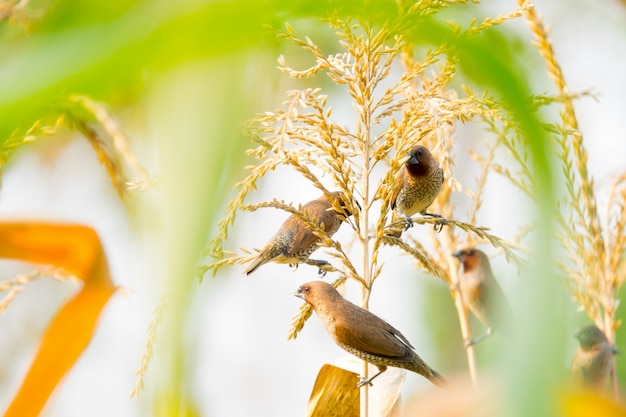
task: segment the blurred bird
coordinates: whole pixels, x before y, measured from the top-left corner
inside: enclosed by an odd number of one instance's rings
[[[611,366],[612,358],[614,354],[618,353],[616,349],[610,345],[606,336],[599,328],[594,325],[589,325],[578,330],[574,336],[579,342],[579,346],[574,354],[572,362],[572,371],[577,382],[581,385],[595,390],[602,393],[606,387]]]
[[[281,226],[277,232],[267,243],[261,251],[244,272],[247,276],[266,263],[273,262],[298,266],[299,263],[306,263],[318,266],[320,275],[326,274],[322,267],[329,264],[328,261],[309,259],[309,257],[319,246],[321,239],[314,233],[314,229],[293,213]],[[306,203],[302,208],[302,212],[315,224],[330,236],[336,233],[344,220],[352,214],[349,209],[341,192],[333,192],[331,197],[339,203],[344,212],[340,213],[333,209],[333,201],[324,195],[317,199]]]
[[[361,380],[357,386],[371,384],[371,381],[386,370],[388,366],[406,369],[420,374],[436,385],[442,386],[447,382],[444,377],[431,368],[413,351],[413,347],[405,337],[396,329],[380,318],[369,311],[355,305],[343,298],[333,286],[322,281],[314,281],[301,285],[294,295],[305,300],[315,311],[324,326],[338,346],[357,357],[376,366],[380,372],[370,378]]]
[[[427,213],[427,209],[433,202],[439,193],[444,180],[443,171],[428,149],[421,145],[416,145],[411,150],[407,159],[396,180],[391,200],[391,207],[393,211],[392,223],[396,221],[401,217],[405,219],[406,224],[403,230],[408,230],[414,224],[410,217],[416,213],[441,219],[439,223],[435,225],[435,229],[440,231],[446,223],[446,219],[439,214]],[[393,230],[389,235],[399,238],[402,234],[402,230]]]
[[[493,275],[488,257],[481,251],[474,248],[455,251],[452,255],[460,259],[462,270],[459,276],[459,288],[464,302],[469,309],[488,329],[485,335],[466,341],[466,347],[477,343],[491,334],[493,330],[507,334],[512,334],[510,326],[513,326],[513,314],[502,290]]]

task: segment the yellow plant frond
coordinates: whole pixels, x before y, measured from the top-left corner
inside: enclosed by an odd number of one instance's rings
[[[153,318],[148,327],[148,337],[145,348],[140,361],[140,367],[136,370],[135,375],[137,378],[136,384],[130,394],[130,397],[138,397],[144,386],[144,378],[154,354],[154,347],[156,343],[158,329],[163,320],[166,309],[166,297],[163,297],[153,314]]]
[[[85,136],[95,150],[101,163],[105,166],[120,197],[124,198],[130,184],[133,189],[145,189],[150,187],[154,182],[150,177],[147,171],[141,164],[130,147],[129,141],[120,124],[113,116],[103,103],[99,103],[86,96],[76,95],[68,96],[66,106],[66,115]],[[130,167],[138,177],[131,180],[125,172],[125,166]]]
[[[0,313],[2,313],[20,292],[25,289],[28,284],[36,280],[44,278],[51,278],[58,281],[74,280],[78,279],[60,268],[48,267],[40,267],[31,272],[18,275],[11,279],[0,281],[0,292],[8,292],[1,301],[0,299]]]

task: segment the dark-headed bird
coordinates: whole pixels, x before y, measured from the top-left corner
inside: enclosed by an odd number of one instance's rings
[[[322,268],[329,263],[323,260],[308,259],[310,255],[318,248],[322,239],[316,235],[313,228],[295,214],[292,214],[281,226],[274,236],[270,239],[261,251],[243,273],[249,275],[261,266],[269,262],[287,264],[297,266],[300,262],[318,266],[321,275],[325,274]],[[343,212],[338,212],[333,209],[333,201],[325,195],[302,206],[302,213],[307,216],[310,220],[330,236],[336,233],[344,220],[351,215],[351,213],[341,192],[332,192],[332,196],[343,210]]]
[[[440,191],[444,180],[443,170],[428,149],[421,145],[416,145],[411,150],[405,163],[396,179],[391,201],[391,207],[393,211],[392,222],[402,218],[406,221],[405,230],[413,226],[412,216],[417,213],[426,216],[434,217],[440,219],[439,223],[435,225],[435,229],[440,231],[447,221],[441,215],[430,213],[426,211],[436,198]],[[399,238],[403,230],[395,230],[388,234]]]
[[[488,329],[485,335],[466,341],[466,347],[480,341],[491,334],[494,330],[506,334],[512,334],[511,328],[514,324],[512,311],[501,288],[493,275],[488,257],[480,250],[472,248],[455,251],[452,255],[458,258],[462,266],[462,270],[459,276],[459,289],[464,302],[474,316],[482,322]]]
[[[436,385],[443,386],[446,382],[445,378],[429,366],[414,352],[413,347],[402,333],[380,318],[369,311],[357,306],[343,298],[333,286],[322,281],[314,281],[301,285],[294,295],[303,299],[312,306],[322,323],[337,345],[357,357],[376,366],[380,372],[370,378],[361,380],[357,386],[368,384],[390,366],[413,371],[423,376]]]
[[[577,382],[581,385],[599,392],[603,392],[606,388],[612,362],[612,356],[618,352],[609,342],[606,336],[599,328],[594,325],[589,325],[578,330],[574,336],[579,342],[579,346],[574,354],[572,362],[572,371]]]

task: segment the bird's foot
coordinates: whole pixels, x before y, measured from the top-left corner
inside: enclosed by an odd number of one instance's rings
[[[464,346],[467,350],[467,348],[476,344],[480,342],[492,334],[492,330],[490,327],[485,334],[481,336],[471,339],[464,341]]]
[[[410,216],[406,215],[403,215],[404,219],[405,219],[406,223],[403,230],[406,231],[410,228],[412,228],[414,224]]]
[[[357,384],[357,388],[359,388],[365,385],[373,386],[372,382],[370,381],[374,378],[366,378],[360,377],[360,379],[358,383]]]
[[[366,378],[360,377],[360,381],[357,385],[359,388],[365,385],[373,386],[372,381],[386,370],[386,367],[382,367],[383,369],[381,370],[376,374],[368,378]]]
[[[298,269],[298,265],[300,264],[296,263],[289,263],[288,266],[292,268],[294,272]]]
[[[434,230],[438,233],[442,231],[443,227],[443,226],[447,225],[447,221],[442,215],[433,213],[423,212],[425,213],[421,213],[425,216],[428,216],[439,219],[439,221],[435,223],[434,224]]]
[[[470,347],[471,346],[475,345],[480,340],[476,340],[479,338],[472,338],[474,339],[465,340],[464,343],[464,348],[466,349]]]
[[[327,261],[323,260],[319,260],[309,259],[305,262],[311,265],[319,267],[318,268],[318,274],[320,278],[322,278],[326,275],[328,271],[333,271],[334,269],[331,264]]]

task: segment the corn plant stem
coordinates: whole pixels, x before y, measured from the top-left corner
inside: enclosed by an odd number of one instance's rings
[[[366,130],[366,138],[364,146],[363,171],[362,181],[363,191],[363,208],[360,219],[360,238],[363,250],[363,278],[367,285],[361,287],[361,306],[367,310],[371,291],[371,275],[368,236],[369,208],[369,200],[368,196],[369,188],[369,130]],[[368,417],[368,384],[364,384],[361,388],[361,398],[360,417]],[[361,374],[363,378],[368,378],[368,365],[364,360]]]
[[[615,320],[615,310],[612,304],[609,306],[605,306],[603,310],[603,324],[602,328],[604,331],[610,344],[615,346],[616,340],[614,328]],[[604,279],[601,286],[604,295],[603,297],[608,300],[614,300],[617,296],[613,286],[606,281],[606,277],[612,276],[610,264],[608,261],[609,256],[608,253],[605,257],[606,260],[603,275]],[[611,359],[610,379],[613,397],[615,401],[619,401],[619,392],[617,374],[615,356]]]
[[[614,318],[612,313],[605,310],[604,313],[604,331],[610,344],[615,346],[615,333],[612,326],[614,322]],[[619,391],[617,377],[615,357],[614,355],[611,361],[610,377],[611,386],[613,397],[617,402],[619,399]]]
[[[362,197],[362,209],[360,220],[360,238],[363,250],[363,280],[368,285],[362,286],[361,301],[362,308],[368,309],[369,301],[372,285],[372,276],[371,271],[368,235],[369,213],[370,208],[369,195],[370,158],[372,106],[372,91],[368,88],[362,88],[363,110],[364,111],[362,129],[363,147],[363,163],[361,175]],[[368,417],[369,413],[369,384],[364,384],[361,388],[361,398],[360,417]],[[364,73],[366,81],[363,85],[370,86],[372,77],[372,65],[370,59],[370,51],[368,47],[365,60],[366,67]],[[362,374],[363,378],[368,378],[368,363],[363,360],[362,369]],[[371,38],[371,34],[368,29],[368,43]]]
[[[471,331],[469,327],[469,322],[467,309],[463,302],[460,291],[452,289],[455,306],[456,307],[459,319],[462,337],[465,342],[469,341],[472,337]],[[474,345],[470,345],[466,347],[466,352],[470,376],[473,386],[477,388],[477,371],[475,354]]]
[[[572,99],[568,92],[563,73],[560,66],[556,60],[552,45],[548,39],[547,32],[533,6],[525,10],[526,19],[537,39],[538,49],[546,62],[548,72],[558,91],[560,96],[564,98],[564,109],[561,116],[565,125],[575,133],[570,136],[576,164],[581,183],[581,194],[583,198],[582,204],[586,205],[588,234],[593,237],[593,248],[601,259],[605,251],[605,247],[593,191],[593,182],[589,178],[587,170],[587,155],[584,147],[582,134],[579,133],[578,124]],[[611,343],[615,342],[614,326],[615,322],[614,311],[605,311],[603,320],[605,334]],[[614,399],[618,400],[618,384],[615,363],[613,359],[610,373]],[[616,295],[613,290],[607,289],[604,296],[610,299],[615,299]],[[517,0],[520,7],[525,0]],[[599,280],[606,277],[605,273],[603,277],[597,277]]]
[[[370,207],[368,195],[369,191],[369,139],[369,129],[366,128],[364,148],[362,185],[363,187],[363,210],[361,214],[360,225],[361,234],[360,238],[363,249],[363,278],[367,285],[361,287],[362,291],[361,296],[361,307],[368,309],[372,283],[371,278],[370,259],[368,239],[369,207]],[[368,384],[364,384],[361,389],[361,400],[360,417],[368,417]],[[364,379],[368,377],[368,366],[367,362],[363,361],[362,375]],[[366,118],[366,122],[369,122],[369,112]]]
[[[449,274],[450,278],[450,290],[458,315],[462,338],[465,342],[471,340],[472,336],[471,330],[469,324],[469,317],[468,310],[463,300],[459,285],[459,281],[458,270],[455,268],[450,268]],[[477,370],[475,352],[473,344],[466,347],[466,352],[468,364],[468,368],[472,384],[476,388],[478,383],[477,374]],[[452,238],[451,234],[448,234],[443,237],[448,240],[447,247],[453,247]],[[448,265],[455,265],[454,261],[449,254],[448,257]]]
[[[468,341],[472,339],[471,329],[469,325],[469,314],[461,293],[458,272],[458,268],[454,267],[449,267],[449,277],[447,281],[450,287],[450,293],[455,305],[458,315],[461,334],[464,341]],[[466,352],[468,364],[468,368],[473,387],[476,388],[478,384],[475,350],[473,345],[466,346]],[[458,243],[457,239],[452,231],[449,229],[444,233],[442,233],[443,247],[450,248],[457,247]],[[449,250],[446,259],[447,266],[457,265]]]

